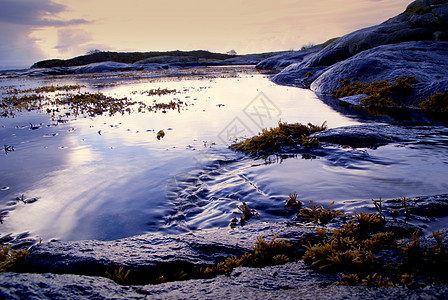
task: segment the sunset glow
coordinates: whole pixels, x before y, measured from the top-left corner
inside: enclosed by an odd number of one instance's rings
[[[87,51],[94,49],[117,51],[188,50],[203,49],[215,52],[225,52],[234,48],[239,54],[295,49],[299,49],[306,44],[322,42],[330,38],[343,35],[354,30],[379,23],[403,11],[410,1],[406,0],[325,0],[312,2],[303,0],[255,1],[254,0],[217,2],[200,0],[188,1],[169,0],[164,2],[136,0],[120,1],[88,0],[0,0],[1,9],[0,16],[1,31],[0,56],[0,66],[27,66],[40,59],[59,58],[67,58],[83,54]]]

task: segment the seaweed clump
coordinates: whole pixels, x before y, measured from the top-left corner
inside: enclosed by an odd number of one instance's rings
[[[432,283],[446,283],[448,279],[445,271],[448,266],[448,252],[443,243],[445,236],[438,231],[433,231],[434,245],[430,247],[421,246],[418,230],[412,233],[404,232],[400,237],[398,232],[393,232],[392,227],[388,226],[380,205],[380,201],[376,201],[375,205],[379,213],[374,214],[370,213],[355,212],[353,218],[347,222],[339,229],[332,230],[330,234],[318,228],[318,238],[314,240],[308,240],[307,250],[303,256],[304,261],[317,271],[324,272],[339,273],[340,280],[335,284],[350,285],[360,285],[380,287],[395,286],[406,286],[410,288],[417,288]]]
[[[8,246],[0,246],[0,272],[18,271],[21,267],[22,267],[23,263],[28,256],[30,251],[22,249],[18,250],[10,250],[10,245],[6,245]]]
[[[258,213],[255,209],[250,209],[248,205],[243,201],[240,207],[236,204],[234,205],[238,208],[242,215],[241,216],[239,222],[243,227],[247,221],[253,217],[258,218],[259,214]],[[236,227],[238,223],[238,220],[235,215],[231,221],[230,225],[232,228]]]
[[[249,138],[247,138],[239,142],[230,145],[230,148],[236,151],[240,151],[249,154],[269,153],[279,149],[281,146],[295,146],[298,144],[308,148],[317,148],[321,146],[316,137],[309,137],[311,134],[328,129],[325,121],[321,126],[317,126],[310,123],[307,126],[299,123],[289,124],[285,122],[279,122],[278,127],[267,129],[263,129],[259,135]]]
[[[293,250],[292,252],[293,245],[282,239],[276,240],[279,234],[276,234],[269,243],[262,237],[258,238],[256,243],[251,252],[244,254],[239,258],[235,256],[226,258],[224,261],[212,266],[198,269],[198,276],[201,278],[209,278],[221,274],[229,274],[234,268],[246,266],[247,267],[264,267],[270,265],[275,265],[284,264],[290,261],[290,257],[293,258]]]
[[[420,108],[428,109],[430,110],[444,112],[448,112],[448,90],[444,91],[446,92],[438,92],[432,95],[422,102],[419,105]]]
[[[109,112],[111,116],[118,112],[123,114],[125,111],[130,112],[129,106],[136,104],[136,102],[131,101],[126,98],[118,99],[104,95],[104,94],[99,92],[95,93],[90,93],[86,92],[80,94],[70,95],[65,98],[56,100],[56,104],[65,105],[69,105],[72,110],[75,111],[75,114],[81,114],[86,113],[92,116],[101,115],[105,112]]]
[[[340,210],[334,210],[330,208],[334,205],[333,201],[327,209],[320,205],[316,207],[311,200],[309,204],[310,208],[303,208],[298,212],[297,217],[300,219],[308,221],[313,222],[319,225],[324,225],[336,218],[344,215]]]
[[[398,106],[397,99],[410,95],[413,89],[413,85],[419,81],[414,77],[400,77],[394,81],[384,80],[367,83],[358,81],[352,84],[349,79],[344,79],[342,87],[333,93],[338,97],[344,97],[365,94],[369,96],[360,99],[360,104],[366,106],[394,107]]]

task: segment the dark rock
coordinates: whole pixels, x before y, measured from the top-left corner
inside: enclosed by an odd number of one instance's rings
[[[135,292],[129,287],[122,286],[118,285],[111,280],[105,278],[70,275],[42,274],[28,274],[0,273],[0,298],[3,299],[142,299],[142,295]]]
[[[444,128],[436,127],[424,127],[420,126],[416,127],[386,125],[376,124],[367,124],[365,125],[360,125],[340,127],[331,129],[314,134],[313,136],[322,142],[340,145],[347,145],[353,147],[376,147],[395,142],[404,142],[408,141],[414,143],[424,141],[426,137],[430,137],[431,135],[446,134]]]
[[[443,217],[448,216],[448,194],[443,194],[441,195],[437,195],[423,196],[410,198],[407,202],[408,208],[411,216],[415,215],[419,216],[428,217]],[[402,199],[393,199],[385,202],[392,209],[404,209],[404,205],[402,203]]]
[[[239,299],[243,298],[254,299],[409,299],[442,299],[448,296],[448,285],[429,286],[412,290],[405,287],[387,287],[375,288],[359,286],[339,286],[330,284],[334,279],[334,275],[324,275],[316,273],[302,262],[295,262],[279,266],[260,268],[237,268],[228,276],[222,275],[212,279],[191,280],[165,283],[156,285],[134,286],[130,287],[120,286],[108,279],[104,278],[70,275],[40,274],[24,274],[4,273],[0,274],[0,297],[7,299],[146,299],[152,299]]]
[[[329,143],[354,147],[375,147],[393,142],[399,141],[400,137],[395,134],[397,132],[387,125],[380,126],[372,125],[361,125],[357,126],[350,126],[331,129],[315,134],[319,141]]]
[[[256,67],[257,69],[268,70],[276,70],[278,71],[293,63],[297,63],[303,60],[303,59],[311,54],[315,53],[322,49],[322,47],[313,47],[303,50],[290,52],[273,56],[262,61],[257,64]]]

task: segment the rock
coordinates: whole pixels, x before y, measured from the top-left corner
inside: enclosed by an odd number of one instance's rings
[[[242,298],[257,299],[385,299],[434,298],[443,297],[448,294],[448,285],[434,286],[413,290],[403,287],[373,288],[360,286],[353,287],[328,284],[326,277],[311,271],[302,261],[278,266],[267,267],[262,269],[246,268],[237,268],[228,276],[219,276],[215,279],[205,280],[193,280],[185,282],[174,282],[151,286],[143,286],[142,290],[146,291],[151,297],[193,299],[238,299]],[[328,274],[327,278],[332,278]]]
[[[263,236],[267,239],[272,239],[275,234],[279,234],[279,238],[291,240],[297,239],[304,234],[310,233],[312,230],[308,228],[289,227],[281,223],[256,223],[233,229],[229,228],[208,230],[177,235],[148,234],[115,241],[94,241],[56,242],[44,243],[33,247],[24,267],[26,272],[47,273],[65,273],[94,276],[104,276],[106,272],[110,272],[122,267],[126,270],[131,270],[131,282],[149,283],[148,277],[158,274],[162,269],[166,272],[179,271],[190,271],[202,266],[215,264],[231,256],[239,256],[250,251],[259,237]]]
[[[315,55],[309,57],[307,63],[307,67],[328,66],[348,58],[362,51],[384,45],[410,41],[433,40],[433,33],[437,31],[447,31],[444,24],[448,19],[444,19],[444,13],[448,7],[448,1],[438,1],[445,3],[433,8],[430,6],[425,6],[429,12],[425,14],[421,15],[413,11],[412,7],[416,5],[422,5],[420,1],[415,1],[410,4],[405,12],[378,25],[373,26],[355,31],[340,38],[323,49]],[[440,11],[439,16],[433,13],[433,9]]]
[[[448,44],[442,41],[448,40],[448,1],[431,1],[417,0],[410,4],[405,12],[378,25],[358,30],[342,37],[331,43],[319,51],[310,53],[303,53],[295,58],[291,54],[273,57],[259,63],[260,68],[273,68],[284,65],[289,62],[294,62],[272,77],[272,81],[279,84],[310,88],[318,93],[329,94],[340,88],[343,80],[369,82],[381,80],[393,80],[400,77],[413,76],[420,81],[416,88],[416,92],[405,99],[400,99],[400,103],[406,105],[415,105],[437,92],[445,92],[448,87]]]
[[[344,79],[350,79],[352,83],[358,81],[367,82],[380,81],[386,79],[392,80],[401,77],[414,77],[418,79],[417,89],[412,96],[400,100],[407,105],[414,105],[419,103],[429,96],[437,92],[445,92],[448,88],[448,42],[438,42],[420,41],[418,42],[410,42],[380,46],[373,49],[369,49],[333,65],[325,70],[311,85],[311,89],[318,93],[327,94],[331,93],[342,87],[342,83]]]
[[[142,295],[135,292],[129,287],[122,286],[118,285],[109,279],[97,277],[93,277],[70,275],[42,274],[28,274],[0,273],[0,298],[3,299],[142,299]]]
[[[292,63],[296,63],[302,61],[303,59],[311,54],[316,53],[324,47],[312,47],[307,49],[298,51],[289,52],[282,54],[276,55],[259,62],[256,66],[257,69],[268,70],[277,70],[279,71]]]
[[[434,195],[414,197],[409,199],[407,205],[408,205],[411,216],[417,215],[418,216],[434,218],[435,217],[446,217],[448,214],[448,194],[444,194],[440,195]],[[387,200],[385,204],[392,209],[403,209],[402,199],[390,199],[392,200]]]
[[[105,278],[71,275],[41,274],[26,274],[0,273],[0,297],[7,299],[145,299],[237,299],[243,298],[258,299],[400,299],[442,299],[448,296],[448,285],[436,285],[412,290],[405,287],[378,287],[374,288],[362,286],[341,286],[329,284],[328,279],[334,279],[334,275],[324,275],[316,273],[302,262],[294,262],[283,265],[261,268],[237,268],[229,275],[221,275],[211,279],[194,280],[171,282],[155,285],[133,286],[120,286]]]
[[[334,128],[314,134],[313,136],[317,138],[321,142],[342,145],[347,145],[355,148],[362,147],[376,147],[396,142],[410,142],[414,143],[424,141],[425,139],[438,134],[444,135],[448,132],[443,128],[437,127],[424,127],[420,126],[414,127],[409,127],[375,124],[367,124],[365,125],[357,125]]]

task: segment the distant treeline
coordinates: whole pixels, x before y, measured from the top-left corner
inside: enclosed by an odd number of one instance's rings
[[[36,62],[31,68],[42,68],[65,67],[81,66],[84,65],[101,62],[110,61],[122,63],[135,63],[150,58],[162,56],[189,57],[194,57],[198,59],[223,60],[234,57],[236,55],[231,55],[219,53],[213,53],[205,50],[183,51],[175,50],[177,51],[161,52],[116,52],[102,51],[84,55],[65,60],[61,59],[53,59]]]

